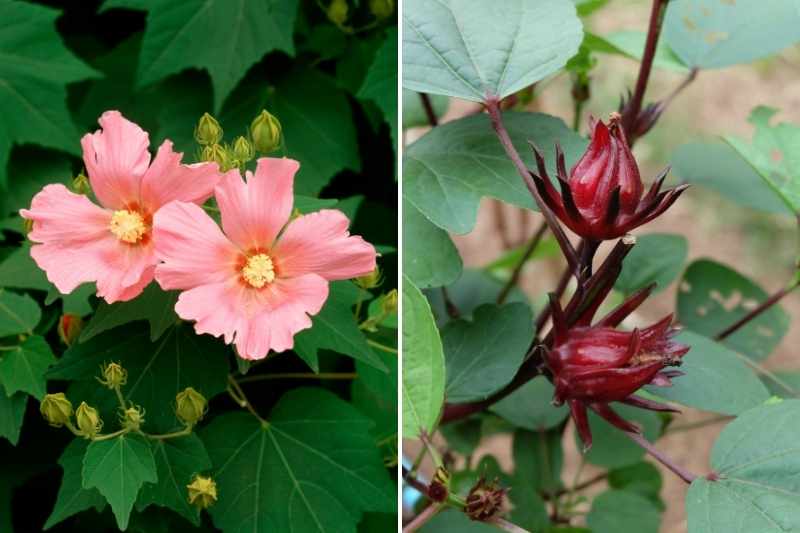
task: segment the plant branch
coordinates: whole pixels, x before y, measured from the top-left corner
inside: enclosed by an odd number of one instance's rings
[[[698,68],[694,67],[689,72],[686,78],[665,98],[658,104],[660,108],[658,113],[663,113],[663,112],[679,94],[695,80],[699,72]]]
[[[679,477],[688,484],[691,484],[694,479],[696,479],[697,475],[679,466],[670,458],[660,451],[644,437],[640,434],[626,431],[625,434],[640,446],[655,459]]]
[[[443,285],[441,288],[441,292],[446,311],[448,315],[451,319],[458,319],[461,315],[460,311],[449,296],[449,292]]]
[[[359,378],[357,373],[316,373],[306,372],[304,373],[284,373],[262,374],[247,376],[237,379],[240,384],[265,380],[286,379],[307,379],[330,380],[351,380]]]
[[[438,513],[442,508],[441,504],[431,503],[419,514],[402,529],[403,533],[412,533],[416,531],[420,528]]]
[[[795,281],[790,285],[783,288],[775,293],[734,323],[715,336],[715,340],[719,341],[723,340],[760,315],[772,306],[776,304],[784,297],[797,288],[800,281]]]
[[[184,429],[177,431],[169,433],[163,434],[144,434],[147,438],[155,440],[166,440],[179,437],[186,436],[192,433],[192,427],[187,425]]]
[[[525,264],[535,251],[548,227],[546,221],[539,226],[519,262],[515,267],[509,279],[498,295],[496,302],[499,305],[503,304],[508,296],[512,288],[517,285],[522,271]]]
[[[436,127],[438,124],[438,119],[433,108],[429,95],[425,93],[419,93],[423,108],[425,112],[428,122],[431,127]]]
[[[237,381],[236,381],[232,375],[228,375],[228,392],[232,399],[241,407],[247,410],[264,425],[269,423],[259,415],[247,398],[244,392]]]
[[[367,338],[367,344],[385,352],[396,354],[398,353],[398,350],[394,348],[385,345],[377,342]]]

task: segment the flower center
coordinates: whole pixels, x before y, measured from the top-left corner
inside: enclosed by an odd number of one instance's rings
[[[242,270],[242,278],[251,286],[257,288],[261,288],[275,279],[275,273],[272,259],[267,254],[259,253],[248,258],[246,263]]]
[[[119,239],[124,242],[133,244],[139,242],[146,233],[148,229],[144,219],[141,214],[135,211],[127,210],[118,210],[113,213],[109,227],[111,232]]]

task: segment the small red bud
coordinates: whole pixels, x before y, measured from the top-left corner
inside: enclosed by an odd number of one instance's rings
[[[60,338],[65,345],[70,346],[76,342],[83,328],[83,321],[80,316],[66,313],[59,319],[57,330]]]

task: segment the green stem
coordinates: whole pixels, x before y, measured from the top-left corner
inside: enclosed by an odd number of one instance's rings
[[[100,441],[109,440],[117,437],[127,433],[130,431],[128,428],[123,428],[113,433],[102,435],[98,435],[93,438],[92,441]]]
[[[397,354],[398,350],[369,339],[367,339],[367,344],[374,347],[379,349],[390,353]]]
[[[164,434],[153,435],[151,434],[145,434],[146,437],[153,440],[166,440],[179,437],[186,436],[192,433],[192,426],[188,426],[181,430]]]
[[[242,377],[237,380],[239,384],[247,383],[265,380],[284,379],[307,379],[330,380],[351,380],[359,378],[357,373],[315,373],[308,372],[306,373],[286,373],[264,374]]]
[[[269,424],[264,418],[260,416],[249,401],[239,384],[232,375],[228,375],[228,381],[229,385],[228,390],[229,394],[239,406],[247,410],[264,425]]]

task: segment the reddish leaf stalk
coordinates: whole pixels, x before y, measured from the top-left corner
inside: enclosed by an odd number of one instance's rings
[[[650,454],[655,459],[679,477],[688,484],[691,484],[697,475],[679,466],[670,458],[660,451],[642,435],[630,432],[625,432],[625,434]]]
[[[437,503],[431,503],[409,523],[402,529],[403,533],[413,533],[419,529],[439,512],[443,507]]]
[[[419,93],[420,97],[428,122],[432,128],[438,126],[438,119],[433,108],[429,95],[425,93]]]

